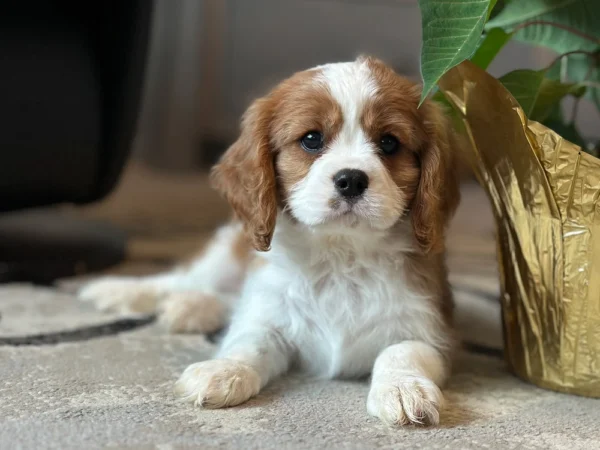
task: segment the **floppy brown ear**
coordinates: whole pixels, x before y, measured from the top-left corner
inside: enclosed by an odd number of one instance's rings
[[[412,220],[414,233],[417,241],[423,251],[438,253],[444,251],[445,245],[445,231],[458,205],[460,198],[459,183],[456,162],[458,140],[455,135],[450,121],[440,106],[432,101],[428,101],[419,108],[427,137],[427,141],[420,154],[421,170],[420,180],[412,209]]]
[[[271,119],[271,111],[269,99],[259,99],[252,104],[243,117],[241,134],[239,138],[224,154],[212,170],[211,179],[213,185],[227,200],[240,220],[242,221],[254,247],[260,251],[268,251],[274,230],[277,212],[276,183],[274,165],[274,153],[270,147],[269,127]]]

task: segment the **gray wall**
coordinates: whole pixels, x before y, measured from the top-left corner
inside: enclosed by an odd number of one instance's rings
[[[403,74],[419,79],[420,16],[416,0],[197,0],[157,0],[158,6],[154,30],[149,78],[136,150],[139,156],[164,168],[179,169],[194,168],[206,137],[228,142],[237,134],[239,117],[253,98],[263,93],[280,79],[296,71],[322,63],[352,59],[360,53],[368,53],[381,57]],[[511,42],[489,69],[496,77],[515,68],[540,68],[552,58],[548,53]],[[600,118],[593,108],[587,105],[580,111],[581,127],[590,135],[600,135]]]

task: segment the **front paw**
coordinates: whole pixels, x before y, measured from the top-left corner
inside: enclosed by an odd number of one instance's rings
[[[421,425],[437,425],[439,421],[439,412],[443,402],[443,397],[439,388],[430,380],[423,376],[403,376],[394,383],[382,382],[374,383],[371,387],[367,402],[367,411],[373,416],[377,417],[389,426],[416,424]]]
[[[257,372],[249,365],[238,361],[226,359],[218,359],[210,360],[190,365],[183,373],[175,385],[175,394],[185,400],[205,408],[220,408],[239,405],[259,393],[261,381]]]

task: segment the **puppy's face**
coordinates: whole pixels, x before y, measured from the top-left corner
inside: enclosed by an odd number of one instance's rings
[[[415,86],[374,62],[366,61],[348,64],[335,64],[314,69],[289,80],[281,87],[272,122],[272,147],[277,149],[276,170],[280,180],[280,191],[282,200],[290,214],[299,222],[314,227],[333,225],[352,227],[363,225],[377,229],[386,229],[394,225],[408,208],[415,195],[420,175],[418,152],[424,138],[416,108],[420,92]]]
[[[417,109],[421,87],[397,75],[377,59],[361,58],[354,62],[325,65],[296,74],[276,87],[268,96],[256,101],[245,114],[240,138],[226,153],[213,172],[213,179],[248,228],[259,251],[268,249],[278,209],[282,209],[296,221],[311,228],[343,231],[354,228],[384,230],[391,228],[410,210],[416,239],[425,252],[440,247],[444,227],[458,200],[458,192],[449,157],[449,132],[445,119],[435,105],[427,103]]]

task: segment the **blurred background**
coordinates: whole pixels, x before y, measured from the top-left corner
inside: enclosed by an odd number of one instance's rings
[[[0,7],[0,122],[2,141],[0,152],[0,281],[22,280],[47,283],[64,276],[110,268],[135,254],[149,261],[170,261],[196,248],[194,242],[227,216],[227,208],[207,186],[205,172],[236,137],[240,116],[251,101],[289,74],[318,64],[352,59],[363,52],[382,58],[401,73],[418,81],[421,35],[420,15],[417,0],[109,0],[91,3],[65,0],[4,1]],[[496,77],[516,68],[542,68],[554,58],[551,53],[510,41],[489,70]],[[581,132],[589,138],[600,138],[600,119],[596,110],[583,101],[578,118]]]
[[[234,139],[240,116],[253,98],[264,93],[275,83],[294,72],[322,63],[354,59],[359,52],[376,55],[392,65],[399,72],[418,80],[421,37],[420,11],[416,0],[194,0],[158,0],[152,29],[148,81],[135,155],[164,169],[188,170],[212,161],[224,144]],[[553,54],[511,41],[489,69],[497,77],[517,68],[542,68],[552,60]],[[591,105],[584,105],[579,115],[582,132],[588,135],[600,136],[600,119]]]

